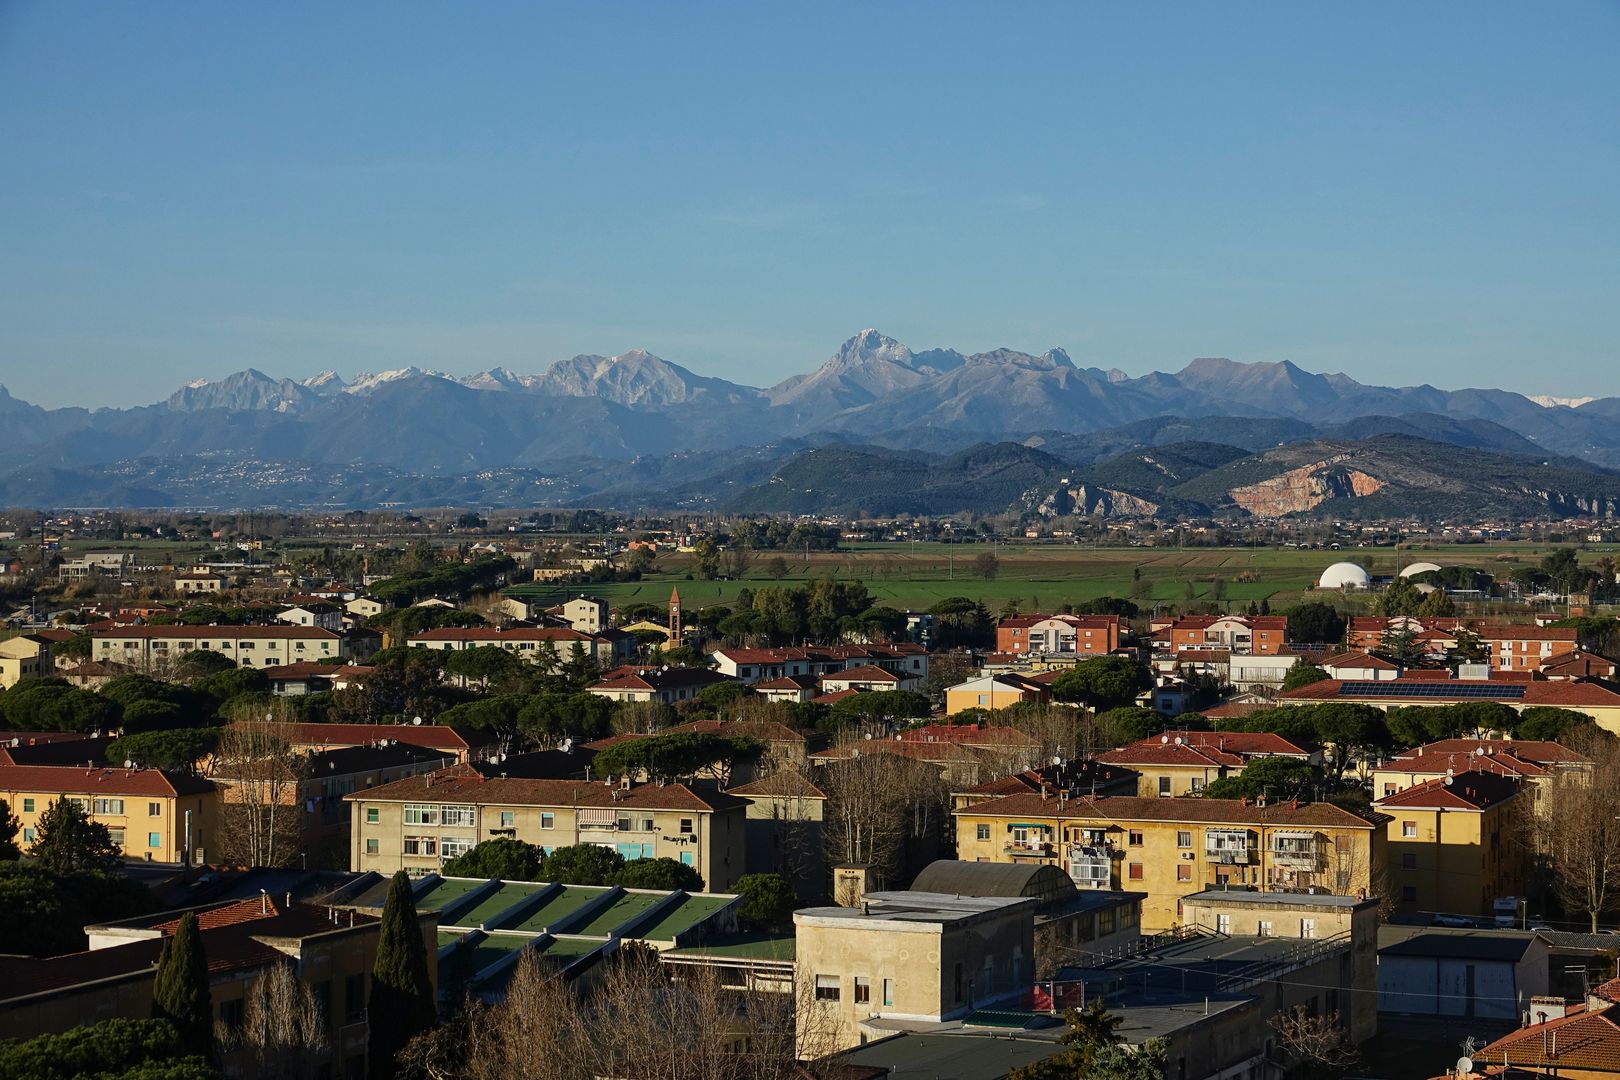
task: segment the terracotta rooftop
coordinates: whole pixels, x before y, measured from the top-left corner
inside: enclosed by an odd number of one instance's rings
[[[1540,1070],[1557,1070],[1574,1076],[1573,1070],[1620,1074],[1620,1010],[1612,1005],[1596,1012],[1581,1010],[1562,1018],[1524,1027],[1491,1043],[1475,1054],[1476,1060],[1483,1065],[1502,1064]]]
[[[1198,747],[1173,742],[1166,744],[1150,739],[1096,755],[1099,762],[1136,768],[1148,766],[1208,768],[1242,768],[1247,760],[1234,753],[1225,752],[1211,745]]]
[[[741,797],[818,798],[827,798],[826,793],[795,769],[780,769],[770,775],[745,785],[732,787],[728,790],[731,794]]]
[[[823,682],[873,682],[896,683],[901,681],[901,677],[885,669],[875,665],[863,665],[824,675]]]
[[[157,769],[89,768],[77,765],[2,765],[0,769],[0,791],[99,796],[166,797],[213,792],[215,786],[206,779]]]
[[[248,638],[302,640],[330,640],[342,637],[337,632],[318,627],[281,624],[268,625],[228,625],[206,626],[169,625],[113,626],[95,629],[94,637],[103,638],[186,639],[228,638],[235,639]]]
[[[427,748],[462,751],[496,741],[494,734],[461,729],[450,726],[430,724],[415,725],[405,724],[394,725],[349,723],[295,723],[293,736],[298,745],[316,748],[371,745],[384,741],[394,741]]]
[[[1519,793],[1519,785],[1513,780],[1497,773],[1470,770],[1447,777],[1437,777],[1380,799],[1375,799],[1373,805],[1379,809],[1426,808],[1472,810],[1484,810],[1508,801]]]
[[[1555,741],[1535,740],[1455,738],[1432,742],[1399,754],[1393,760],[1404,764],[1412,760],[1453,755],[1471,755],[1482,748],[1488,755],[1507,755],[1538,764],[1568,763],[1577,764],[1589,762],[1587,758]]]
[[[1025,793],[979,803],[957,812],[960,816],[1041,816],[1046,818],[1165,821],[1216,824],[1249,824],[1276,827],[1301,826],[1345,828],[1371,830],[1389,821],[1388,816],[1376,813],[1358,814],[1329,803],[1306,803],[1272,802],[1262,807],[1248,801],[1199,798],[1157,798],[1120,795],[1070,799],[1060,808],[1057,798],[1043,798],[1037,793]]]
[[[531,806],[616,807],[672,810],[715,811],[743,806],[742,800],[712,788],[683,784],[634,784],[627,789],[600,781],[484,777],[468,766],[455,766],[432,773],[419,775],[344,796],[347,801],[417,802],[422,801],[457,802],[487,805]]]

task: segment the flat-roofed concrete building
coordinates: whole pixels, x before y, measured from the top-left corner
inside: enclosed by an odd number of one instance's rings
[[[839,1050],[860,1045],[865,1040],[860,1025],[874,1017],[934,1023],[962,1018],[977,1009],[1020,1000],[1034,976],[1033,934],[1036,899],[1028,897],[962,897],[949,894],[901,891],[868,893],[857,907],[813,907],[794,913],[798,972],[811,999],[799,1013],[800,1044]]]

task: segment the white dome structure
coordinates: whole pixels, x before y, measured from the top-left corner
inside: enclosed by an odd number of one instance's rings
[[[1318,587],[1324,589],[1367,589],[1372,581],[1366,570],[1357,564],[1349,562],[1338,562],[1328,567],[1319,578]]]
[[[1443,569],[1439,565],[1425,561],[1413,563],[1405,567],[1399,572],[1399,576],[1404,579],[1410,578],[1415,575],[1427,572],[1437,572]]]

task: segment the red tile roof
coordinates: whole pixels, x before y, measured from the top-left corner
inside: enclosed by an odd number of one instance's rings
[[[410,634],[407,641],[444,642],[559,641],[580,642],[591,640],[592,636],[567,627],[516,627],[504,629],[485,627],[454,628],[448,627],[426,630]]]
[[[1218,768],[1242,768],[1246,760],[1240,756],[1219,750],[1212,746],[1197,748],[1188,745],[1175,743],[1163,744],[1153,740],[1145,740],[1129,746],[1097,755],[1097,761],[1135,768],[1154,766],[1163,767]]]
[[[1537,1069],[1580,1070],[1620,1074],[1620,1008],[1609,1006],[1597,1012],[1581,1010],[1565,1017],[1524,1027],[1491,1043],[1475,1054],[1475,1059],[1483,1065],[1506,1064]]]
[[[468,766],[456,766],[416,776],[344,796],[346,801],[416,802],[420,801],[457,802],[483,805],[616,807],[671,810],[720,811],[743,806],[742,800],[712,788],[677,783],[661,785],[651,783],[635,784],[626,789],[599,781],[484,777]]]
[[[1329,803],[1296,804],[1273,802],[1261,808],[1248,801],[1199,798],[1160,798],[1129,796],[1105,796],[1069,799],[1061,809],[1056,798],[1043,798],[1037,793],[1021,793],[977,804],[956,812],[962,816],[1020,816],[1039,815],[1050,818],[1148,820],[1219,824],[1251,824],[1271,827],[1308,826],[1372,830],[1388,822],[1388,816],[1374,813],[1359,814]]]
[[[1508,801],[1519,794],[1520,788],[1514,780],[1496,773],[1471,770],[1457,773],[1452,777],[1438,777],[1374,801],[1373,806],[1378,809],[1425,808],[1471,810],[1485,810]]]
[[[206,779],[154,769],[92,768],[62,765],[0,765],[0,791],[142,797],[168,797],[212,792],[215,786]]]
[[[430,724],[415,725],[407,724],[396,725],[347,723],[295,723],[294,737],[299,746],[328,747],[365,746],[387,740],[431,749],[461,751],[494,742],[496,738],[493,734],[462,730],[454,727]]]
[[[901,677],[876,665],[863,665],[824,675],[823,682],[872,682],[897,683],[901,681]]]
[[[246,639],[322,639],[327,640],[341,638],[337,632],[318,627],[277,624],[272,625],[184,626],[180,625],[142,626],[114,626],[95,630],[93,636],[100,638],[186,639],[191,640],[213,638]]]
[[[1456,738],[1436,741],[1401,753],[1393,759],[1404,765],[1409,762],[1455,755],[1471,755],[1481,749],[1494,756],[1510,756],[1535,764],[1586,763],[1589,759],[1555,741],[1537,740]]]
[[[764,798],[826,798],[827,794],[795,769],[780,769],[770,775],[745,785],[730,788],[729,793],[741,797]]]
[[[930,724],[901,731],[896,737],[902,741],[923,742],[955,742],[963,745],[1020,748],[1039,747],[1040,741],[1015,728],[974,723],[970,724]]]

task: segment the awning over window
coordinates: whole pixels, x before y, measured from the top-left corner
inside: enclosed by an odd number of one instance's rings
[[[616,821],[616,810],[612,808],[579,808],[576,812],[579,825],[614,825]]]

